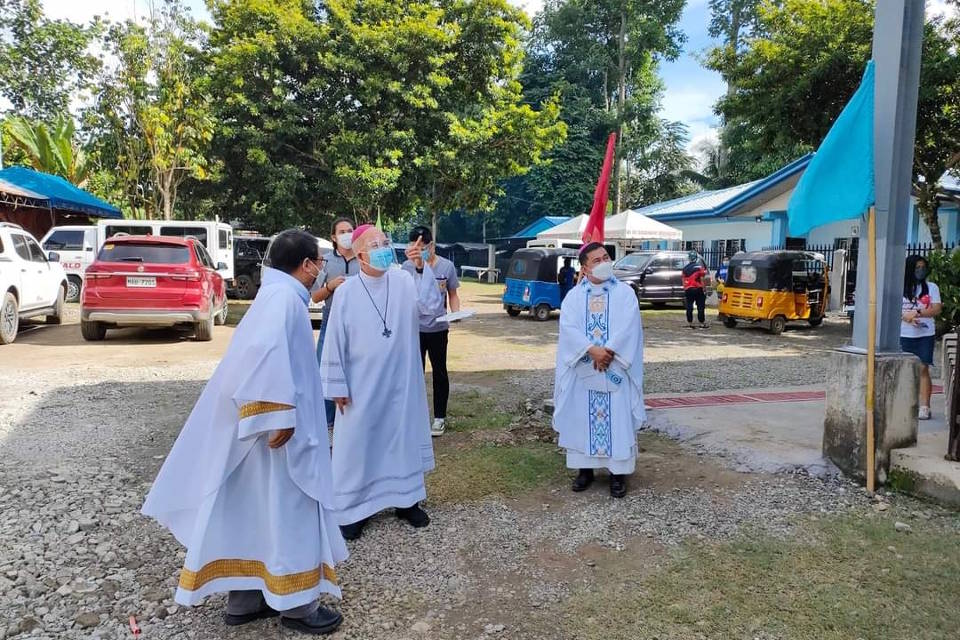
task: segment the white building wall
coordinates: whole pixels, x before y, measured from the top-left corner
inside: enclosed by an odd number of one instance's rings
[[[862,221],[859,219],[848,220],[840,221],[812,229],[807,236],[807,243],[812,246],[829,245],[833,245],[836,238],[853,238],[859,236]]]
[[[770,245],[772,225],[769,221],[755,222],[754,218],[747,221],[738,219],[721,219],[714,221],[665,221],[668,225],[683,231],[683,242],[701,241],[705,242],[705,249],[710,250],[712,240],[746,239],[746,249],[751,251],[760,250]]]
[[[923,243],[928,243],[932,242],[932,237],[929,229],[922,218],[919,218],[918,235],[916,242]],[[953,239],[946,237],[948,228],[948,217],[951,215],[957,215],[956,211],[947,213],[941,212],[938,216],[941,233],[947,243]]]

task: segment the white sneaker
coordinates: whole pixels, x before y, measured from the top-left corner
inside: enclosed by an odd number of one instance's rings
[[[431,435],[434,437],[438,437],[444,434],[445,430],[445,419],[440,418],[436,418],[433,422],[431,428]]]
[[[922,406],[919,408],[919,412],[918,416],[919,420],[931,420],[931,411],[930,407],[926,406]]]

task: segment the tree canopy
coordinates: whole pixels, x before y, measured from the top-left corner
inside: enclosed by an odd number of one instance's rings
[[[706,63],[725,77],[733,89],[716,104],[725,122],[723,141],[728,153],[728,174],[737,183],[759,178],[801,155],[815,149],[858,86],[866,63],[871,56],[874,6],[872,0],[785,0],[779,3],[766,3],[759,7],[754,34],[744,41],[743,50],[734,56],[728,48],[718,48],[711,52]],[[945,171],[960,167],[960,24],[957,19],[930,18],[925,28],[923,48],[914,167],[914,187],[919,199],[919,211],[938,244],[940,231],[936,215],[936,184]]]

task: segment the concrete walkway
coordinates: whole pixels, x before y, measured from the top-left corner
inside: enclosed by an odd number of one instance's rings
[[[667,394],[654,394],[647,397],[649,427],[707,453],[729,459],[738,470],[771,473],[801,470],[816,476],[840,473],[821,453],[825,408],[823,387],[790,387],[756,390],[716,391],[710,394],[675,396]],[[943,501],[960,504],[960,464],[943,460],[947,442],[943,394],[935,393],[932,404],[934,419],[921,422],[917,447],[895,451],[892,458],[893,468],[902,471],[908,482],[902,487]]]

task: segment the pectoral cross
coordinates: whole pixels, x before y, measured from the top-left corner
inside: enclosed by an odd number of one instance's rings
[[[384,327],[382,334],[385,338],[388,338],[392,336],[392,330],[388,329],[389,328]]]

